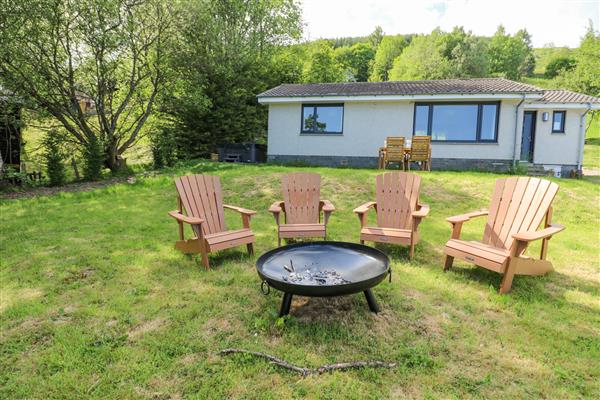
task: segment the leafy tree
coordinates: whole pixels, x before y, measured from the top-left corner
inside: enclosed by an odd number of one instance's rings
[[[570,70],[564,71],[559,75],[558,79],[560,84],[572,90],[595,96],[600,96],[600,33],[594,30],[593,25],[590,23],[586,33],[582,39],[580,46],[574,53],[576,61],[576,66]]]
[[[482,39],[475,36],[470,32],[466,33],[462,27],[455,27],[452,32],[445,34],[441,34],[440,38],[442,55],[450,62],[451,69],[448,78],[475,77],[482,77],[487,76],[489,71],[487,50],[485,42]]]
[[[489,43],[490,67],[490,72],[504,76],[510,79],[519,79],[522,75],[531,73],[535,66],[535,58],[531,47],[529,34],[525,30],[521,30],[513,36],[507,35],[504,28],[501,24]]]
[[[574,58],[566,57],[558,57],[551,60],[547,65],[544,74],[546,78],[550,79],[554,78],[564,71],[568,71],[574,68],[577,62]]]
[[[389,80],[389,72],[392,68],[395,58],[399,56],[407,45],[406,39],[400,35],[394,36],[384,36],[377,48],[374,59],[370,78],[369,81],[385,81]]]
[[[530,76],[532,75],[535,68],[535,63],[536,61],[531,42],[531,36],[526,29],[521,29],[515,34],[514,38],[521,43],[521,50],[523,55],[523,59],[519,67],[519,71],[521,75]]]
[[[304,64],[307,57],[307,50],[305,46],[295,45],[279,47],[273,56],[270,64],[272,76],[275,76],[277,81],[281,83],[296,83],[301,82]]]
[[[83,175],[85,180],[93,181],[98,180],[102,177],[103,157],[103,150],[102,143],[96,139],[92,139],[86,143],[82,152],[84,162],[83,171]]]
[[[335,50],[335,54],[336,58],[345,70],[347,75],[351,81],[366,82],[369,77],[369,69],[375,53],[372,47],[366,43],[357,43],[350,47],[340,47]]]
[[[320,40],[313,43],[310,50],[309,59],[304,67],[303,78],[303,83],[313,83],[336,82],[347,80],[341,65],[336,59],[333,48],[327,41]]]
[[[290,0],[205,0],[199,1],[187,0],[179,4],[182,15],[178,28],[181,37],[173,59],[173,67],[178,77],[171,92],[164,98],[162,110],[171,122],[165,129],[173,129],[179,156],[198,157],[212,152],[224,142],[258,140],[266,135],[267,108],[257,105],[256,94],[289,79],[289,75],[280,78],[281,69],[273,69],[273,63],[279,46],[292,44],[301,35],[300,10],[296,3]]]
[[[429,35],[421,35],[414,37],[409,46],[405,48],[401,55],[394,60],[390,75],[390,80],[410,80],[433,79],[441,79],[446,78],[451,74],[452,68],[448,59],[444,57],[443,52],[444,46],[443,39],[443,35],[439,30],[435,30]]]
[[[374,30],[368,37],[368,42],[371,46],[374,49],[378,49],[377,48],[380,44],[384,36],[383,30],[382,30],[381,26],[376,26]]]
[[[66,174],[65,170],[63,149],[61,147],[61,140],[56,132],[50,132],[45,135],[42,142],[44,148],[43,159],[45,160],[46,170],[50,182],[50,186],[61,186],[66,180]]]
[[[2,84],[22,98],[45,110],[62,124],[69,135],[81,148],[101,144],[102,163],[115,172],[124,165],[123,153],[140,139],[144,125],[150,116],[156,99],[166,79],[165,66],[167,54],[171,13],[166,4],[159,0],[9,0],[3,7],[0,16],[0,73]]]

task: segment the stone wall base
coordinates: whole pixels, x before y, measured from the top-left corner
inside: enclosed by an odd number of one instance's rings
[[[377,157],[312,156],[294,155],[276,155],[270,154],[268,157],[268,163],[304,166],[350,167],[361,168],[377,168],[378,162]],[[508,172],[512,167],[512,160],[492,159],[467,159],[445,158],[434,158],[432,161],[432,170],[446,170],[463,171],[467,170],[493,172]],[[572,171],[576,171],[576,165],[561,165],[562,177],[569,177]],[[527,173],[526,169],[523,174]]]

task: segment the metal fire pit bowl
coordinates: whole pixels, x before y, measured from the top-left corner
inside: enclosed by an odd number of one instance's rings
[[[262,280],[262,288],[266,295],[270,287],[280,290],[284,293],[279,316],[288,315],[293,295],[317,297],[323,297],[347,295],[360,292],[364,293],[371,311],[376,313],[380,310],[370,289],[382,282],[389,273],[391,281],[391,270],[389,266],[389,258],[383,253],[376,249],[361,244],[327,241],[301,243],[284,246],[269,251],[260,256],[256,264],[257,271]]]

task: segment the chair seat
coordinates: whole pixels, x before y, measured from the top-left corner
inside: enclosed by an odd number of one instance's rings
[[[279,236],[282,238],[313,237],[326,237],[326,226],[322,223],[318,223],[316,224],[283,224],[279,226]]]
[[[472,262],[487,269],[493,270],[497,272],[504,272],[505,267],[510,255],[509,250],[485,244],[480,242],[455,239],[451,239],[446,243],[445,254]]]
[[[211,251],[224,249],[254,242],[254,235],[250,229],[240,229],[238,230],[225,231],[206,235],[204,237]]]
[[[366,241],[400,244],[410,244],[411,236],[411,230],[409,229],[386,228],[374,227],[363,227],[361,230],[360,239]],[[418,233],[415,231],[415,245],[418,241]]]

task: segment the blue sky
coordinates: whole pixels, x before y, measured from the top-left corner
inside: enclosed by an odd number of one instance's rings
[[[305,38],[310,39],[368,35],[379,24],[387,34],[406,33],[427,33],[438,26],[444,30],[450,30],[455,26],[461,26],[477,35],[491,36],[499,24],[503,24],[510,34],[525,27],[532,36],[533,45],[538,48],[550,42],[560,46],[577,47],[590,19],[597,31],[600,27],[600,0],[448,0],[444,1],[422,0],[301,0],[305,27]]]

